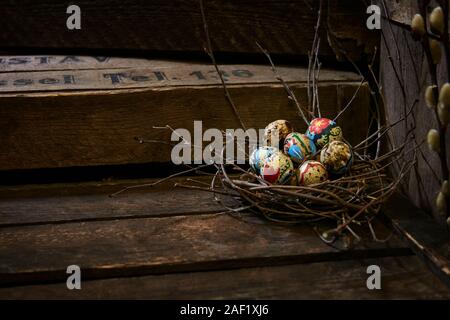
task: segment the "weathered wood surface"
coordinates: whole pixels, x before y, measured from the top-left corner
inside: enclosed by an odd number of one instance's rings
[[[5,299],[450,299],[450,290],[425,269],[417,257],[389,257],[387,258],[340,261],[330,261],[317,263],[267,267],[247,268],[235,270],[185,273],[88,281],[82,282],[82,290],[68,290],[65,283],[7,288],[0,288],[0,298]],[[381,290],[368,290],[366,286],[367,277],[366,268],[374,264],[380,266],[382,273]]]
[[[84,221],[92,221],[118,219],[124,219],[136,217],[162,217],[180,215],[207,214],[225,210],[219,203],[215,202],[212,193],[184,189],[174,186],[175,183],[193,183],[185,181],[188,178],[179,178],[151,187],[146,187],[141,189],[131,190],[112,198],[109,195],[122,189],[127,186],[155,183],[158,179],[137,180],[96,183],[85,183],[72,185],[68,184],[60,184],[39,186],[9,187],[0,187],[0,227],[39,224],[51,224]],[[227,203],[232,203],[231,200],[221,199]],[[196,181],[208,181],[199,177]]]
[[[24,56],[23,58],[15,57],[5,57],[4,73],[0,73],[0,93],[22,94],[31,92],[56,91],[105,90],[155,88],[170,88],[180,86],[214,86],[220,83],[216,71],[212,65],[196,63],[186,63],[170,61],[156,61],[141,59],[127,59],[113,58],[104,62],[97,62],[93,57],[75,57],[78,61],[49,63],[43,65],[30,62],[16,65],[9,62],[13,59],[25,59],[30,57]],[[230,86],[243,85],[272,84],[277,83],[276,77],[269,66],[247,65],[225,65],[220,67],[225,80]],[[321,72],[320,81],[324,83],[330,83],[357,81],[358,77],[355,73],[325,69]],[[281,66],[277,69],[281,77],[287,82],[305,82],[307,78],[307,68]],[[65,57],[59,57],[64,61]]]
[[[392,225],[396,230],[409,245],[415,253],[418,256],[424,261],[433,272],[441,278],[444,283],[450,288],[450,234],[446,228],[440,225],[429,216],[406,200],[399,196],[395,196],[385,207],[384,212],[390,219]]]
[[[382,8],[382,16],[391,18],[395,22],[402,24],[408,27],[411,25],[411,22],[414,15],[419,12],[418,1],[404,0],[394,0],[396,1],[389,0],[387,1],[385,0],[388,10],[388,15],[386,15],[386,11]],[[437,0],[430,1],[429,13],[432,9],[432,8],[438,5]]]
[[[424,140],[429,130],[438,128],[438,123],[435,115],[426,106],[424,99],[424,90],[431,82],[427,64],[420,42],[413,40],[409,31],[399,26],[393,25],[389,26],[387,22],[383,21],[382,26],[386,41],[382,40],[380,58],[380,80],[386,104],[387,119],[392,123],[401,117],[413,104],[417,98],[418,102],[414,107],[412,113],[408,120],[408,129],[415,123],[414,134],[418,143]],[[412,202],[417,206],[428,212],[433,212],[436,218],[445,224],[444,218],[437,213],[435,199],[440,188],[440,183],[438,179],[442,178],[440,162],[437,154],[429,150],[425,142],[419,150],[417,157],[417,164],[406,181],[404,188]],[[385,1],[393,19],[406,22],[409,18],[403,16],[418,12],[417,1]],[[404,141],[404,137],[407,130],[402,122],[394,128],[392,136],[398,146]],[[440,84],[448,81],[445,71],[444,55],[438,69],[438,80]],[[450,163],[450,148],[447,148],[447,162]],[[404,84],[405,99],[403,96],[400,82]],[[447,130],[446,142],[450,141],[450,131]],[[410,162],[410,157],[405,160]]]
[[[174,128],[185,128],[192,132],[194,120],[203,120],[203,128],[234,129],[241,126],[223,95],[223,90],[211,66],[195,64],[154,61],[132,61],[129,68],[125,60],[106,62],[107,68],[98,66],[103,63],[85,59],[85,65],[80,67],[75,63],[68,67],[69,62],[63,65],[64,70],[57,71],[52,67],[39,67],[36,72],[28,72],[36,65],[5,65],[8,72],[0,75],[8,83],[0,87],[9,92],[0,94],[0,144],[2,148],[0,155],[0,170],[123,164],[134,163],[170,162],[171,145],[156,144],[139,144],[134,138],[139,137],[170,142],[170,130],[153,129],[153,127],[170,125]],[[247,128],[264,128],[268,123],[281,117],[291,120],[298,130],[303,131],[307,128],[298,115],[296,107],[290,102],[283,88],[277,81],[268,66],[222,66],[230,75],[228,79],[230,93]],[[358,76],[350,72],[330,71],[325,70],[321,71],[319,94],[323,116],[333,117],[350,102],[360,84]],[[368,107],[370,99],[368,88],[364,83],[345,114],[339,119],[348,140],[354,145],[366,135]],[[301,103],[307,103],[306,68],[280,68],[280,72],[290,82]],[[88,75],[84,78],[73,78],[79,82],[78,88],[92,88],[96,90],[73,90],[73,84],[61,84],[64,75]],[[112,72],[131,75],[133,69],[140,78],[122,77],[120,82],[113,84],[111,78],[104,75]],[[35,82],[28,85],[30,77],[44,79],[43,83]],[[168,79],[159,80],[155,72],[164,72]],[[93,70],[78,70],[93,68],[86,65],[96,66]],[[52,87],[52,91],[42,92]]]
[[[283,227],[258,220],[240,220],[225,214],[219,214],[177,216],[158,218],[134,218],[115,220],[8,227],[2,227],[0,235],[0,285],[50,281],[63,281],[66,277],[65,271],[68,265],[77,264],[83,269],[85,279],[138,275],[235,268],[292,263],[302,263],[328,260],[409,254],[410,251],[393,238],[390,246],[369,243],[347,252],[340,252],[324,244],[308,226]],[[146,207],[150,213],[151,208]]]
[[[66,26],[66,9],[69,4],[65,1],[33,0],[8,0],[1,3],[0,20],[4,27],[0,36],[0,51],[15,51],[32,48],[51,49],[67,49],[73,52],[99,49],[110,52],[155,52],[203,52],[205,39],[198,1],[162,0],[147,2],[135,0],[81,0],[76,3],[81,9],[81,30],[68,30]],[[273,0],[262,2],[256,1],[232,1],[214,0],[205,2],[206,13],[214,49],[218,52],[235,53],[260,53],[254,41],[259,41],[273,54],[307,55],[313,42],[318,5],[318,1],[289,0],[281,2]],[[346,0],[333,0],[326,3],[323,9],[322,27],[319,31],[323,39],[320,54],[324,57],[334,59],[334,52],[326,42],[327,37],[325,22],[355,61],[360,59],[368,42],[377,36],[365,29],[366,7],[362,1]]]
[[[448,298],[449,292],[417,259],[410,257],[410,249],[395,236],[387,244],[365,243],[349,251],[338,251],[324,244],[309,226],[279,226],[248,214],[242,214],[242,220],[222,213],[222,208],[212,201],[211,194],[173,188],[173,183],[185,181],[186,177],[166,182],[149,189],[136,190],[113,199],[106,197],[109,193],[120,190],[123,186],[155,181],[151,180],[93,182],[72,184],[5,186],[0,189],[0,287],[0,298],[201,298],[209,294],[209,298],[385,298]],[[66,267],[77,263],[82,269],[83,288],[76,297],[65,288]],[[366,267],[371,264],[378,264],[382,270],[382,291],[369,291],[366,287]],[[399,205],[394,211],[404,210],[404,205]],[[175,289],[180,283],[184,284],[181,289]],[[204,182],[207,177],[195,179]]]

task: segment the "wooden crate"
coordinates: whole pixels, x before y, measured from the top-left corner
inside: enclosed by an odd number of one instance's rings
[[[65,167],[160,162],[170,162],[171,146],[162,144],[139,144],[134,138],[139,137],[170,142],[170,131],[157,129],[152,127],[169,125],[174,128],[186,128],[192,132],[194,120],[203,120],[203,128],[235,129],[241,126],[224,97],[223,90],[212,66],[203,64],[135,59],[76,57],[59,57],[27,56],[23,57],[2,57],[0,80],[0,125],[2,132],[0,139],[3,151],[0,155],[0,170]],[[268,66],[258,65],[225,65],[221,68],[226,74],[230,92],[247,128],[264,128],[268,123],[281,117],[291,120],[297,129],[305,132],[306,126],[300,119],[294,106]],[[360,84],[359,77],[353,73],[323,69],[321,73],[320,102],[323,116],[333,117],[351,101],[350,107],[339,120],[350,143],[356,143],[362,140],[367,130],[370,98],[368,88],[365,84],[357,91]],[[307,69],[299,67],[279,67],[280,74],[293,88],[301,103],[307,103],[306,87]],[[351,100],[356,91],[356,98]]]
[[[412,253],[408,244],[394,235],[386,244],[374,243],[359,244],[351,251],[340,251],[324,244],[309,226],[280,226],[246,213],[239,219],[226,214],[210,193],[174,188],[174,182],[186,182],[184,176],[147,189],[138,189],[115,198],[107,197],[111,193],[129,185],[156,182],[144,179],[81,182],[73,183],[41,184],[0,186],[0,299],[79,298],[219,299],[228,298],[363,299],[420,298],[449,299],[450,291]],[[9,56],[0,58],[0,116],[1,138],[0,170],[28,175],[31,171],[49,173],[44,169],[77,167],[81,170],[106,165],[119,165],[126,170],[134,163],[163,163],[170,160],[170,149],[157,144],[141,145],[133,139],[137,136],[153,139],[168,139],[170,133],[152,130],[153,125],[167,125],[192,129],[192,120],[203,120],[204,127],[235,128],[239,125],[223,96],[223,91],[210,65],[178,62],[94,57]],[[259,128],[278,118],[289,118],[300,131],[305,129],[284,91],[266,65],[224,65],[230,91],[247,126]],[[340,120],[347,138],[353,143],[365,136],[370,99],[368,87],[364,83],[352,101],[359,84],[359,77],[352,73],[325,69],[321,71],[320,99],[323,115],[331,117],[352,100],[349,110]],[[410,230],[409,242],[433,253],[434,243],[412,228],[409,220],[398,216],[405,204],[400,198],[386,209],[395,228]],[[302,103],[306,100],[306,69],[298,67],[280,67],[279,71],[294,89]],[[82,290],[67,290],[67,266],[77,264],[82,269]],[[367,266],[377,264],[382,270],[382,290],[367,290]],[[438,255],[427,255],[425,260],[432,261]],[[387,230],[383,227],[379,237],[386,236]],[[434,228],[425,219],[421,224]]]

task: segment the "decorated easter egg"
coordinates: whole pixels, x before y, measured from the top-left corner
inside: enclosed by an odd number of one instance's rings
[[[262,166],[263,166],[264,162],[266,159],[268,157],[279,150],[277,148],[268,146],[261,146],[263,147],[256,148],[252,153],[249,158],[249,162],[250,166],[255,173],[259,174]]]
[[[293,128],[289,121],[285,120],[276,120],[276,121],[269,123],[266,127],[264,131],[264,136],[265,142],[267,146],[273,146],[279,148],[282,146],[287,135],[293,132]]]
[[[323,164],[317,161],[311,160],[307,160],[299,167],[298,172],[298,184],[306,186],[326,181],[328,178],[328,174],[326,169]]]
[[[306,134],[310,140],[312,140],[318,148],[322,148],[326,143],[337,140],[342,140],[342,129],[337,125],[335,121],[325,118],[316,118],[311,121]]]
[[[348,171],[352,165],[353,159],[353,154],[351,148],[347,143],[340,141],[332,141],[325,146],[322,150],[320,154],[320,159],[322,163],[326,168],[329,172],[335,175],[341,175]]]
[[[316,150],[315,144],[304,134],[293,132],[288,135],[285,140],[284,145],[284,151],[291,159],[293,162],[300,163],[307,158],[315,154]]]
[[[294,166],[290,158],[280,151],[279,150],[265,159],[264,164],[261,168],[260,173],[261,178],[262,178],[268,182],[275,184],[284,184],[290,181],[291,178],[294,174]]]

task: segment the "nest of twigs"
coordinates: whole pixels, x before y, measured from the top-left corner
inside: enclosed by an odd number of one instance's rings
[[[379,102],[383,102],[382,91],[372,70],[373,61],[368,66],[370,81],[355,67],[356,71],[361,75],[361,82],[354,95],[344,108],[334,117],[334,121],[346,111],[353,101],[364,82],[369,81],[373,100],[367,135],[361,142],[352,147],[353,163],[348,171],[344,175],[311,185],[270,184],[250,169],[246,170],[237,164],[230,164],[228,160],[221,164],[207,164],[191,168],[148,185],[129,187],[119,192],[136,187],[151,186],[179,175],[191,172],[198,172],[208,167],[215,167],[210,184],[192,180],[192,185],[177,184],[182,187],[212,192],[216,201],[220,202],[228,213],[238,215],[244,212],[252,212],[274,222],[286,224],[308,223],[323,230],[317,233],[328,245],[333,243],[344,235],[358,240],[362,238],[359,233],[363,226],[375,241],[382,241],[377,236],[372,225],[384,202],[394,193],[404,177],[415,164],[417,151],[422,143],[417,143],[410,130],[406,130],[403,145],[394,145],[392,137],[392,131],[394,127],[405,124],[406,120],[410,116],[415,104],[404,108],[404,114],[394,123],[390,123],[385,119]],[[275,77],[283,86],[289,99],[297,109],[299,117],[308,125],[313,118],[321,117],[319,99],[319,77],[321,65],[318,56],[320,44],[318,33],[323,0],[320,5],[313,45],[310,52],[308,70],[308,101],[300,103],[291,89],[279,74],[268,52],[257,43],[262,52],[267,58]],[[203,19],[206,42],[205,50],[211,59],[223,87],[225,96],[242,128],[246,128],[228,91],[226,83],[217,64],[212,50],[202,0],[200,6]],[[226,144],[222,150],[222,160],[225,153]],[[166,125],[163,129],[175,130]]]
[[[400,168],[400,173],[395,178],[389,177],[388,170],[406,155],[403,147],[374,158],[365,152],[369,146],[364,140],[365,146],[353,148],[353,153],[356,158],[351,168],[345,175],[338,178],[307,186],[272,184],[264,180],[250,169],[246,170],[240,166],[232,164],[224,164],[216,165],[217,171],[214,175],[208,190],[215,193],[216,201],[220,202],[229,213],[253,212],[273,222],[287,224],[308,223],[314,226],[334,226],[319,234],[324,241],[333,243],[343,234],[350,235],[359,240],[361,238],[356,230],[360,230],[362,226],[368,227],[374,239],[378,241],[372,226],[372,221],[380,211],[382,205],[395,190],[402,179],[412,166],[413,162]],[[234,198],[234,202],[228,201]]]
[[[396,191],[397,187],[415,163],[415,154],[418,146],[414,139],[413,147],[407,150],[407,141],[411,139],[410,133],[406,133],[404,144],[396,147],[392,141],[392,129],[399,124],[404,124],[411,112],[413,107],[406,110],[400,119],[390,125],[382,116],[382,109],[378,102],[383,101],[382,91],[372,70],[373,59],[368,69],[376,88],[371,88],[374,96],[369,127],[366,138],[351,149],[354,159],[350,170],[343,176],[312,185],[278,185],[267,182],[252,170],[245,170],[234,164],[216,164],[216,172],[207,190],[215,193],[217,201],[221,202],[229,213],[251,211],[263,216],[268,220],[280,223],[310,223],[316,226],[323,221],[331,222],[334,226],[319,234],[324,241],[332,243],[343,234],[350,235],[359,240],[360,238],[355,231],[360,226],[367,226],[374,240],[379,241],[372,227],[372,222],[386,200]],[[319,99],[319,77],[321,66],[319,61],[320,39],[318,32],[323,4],[321,0],[318,13],[314,39],[309,56],[308,73],[308,102],[301,104],[289,86],[278,73],[269,53],[260,44],[256,43],[268,60],[276,79],[283,85],[288,97],[298,110],[299,117],[308,125],[313,118],[321,117]],[[205,51],[210,57],[224,88],[225,96],[241,125],[245,129],[237,108],[232,100],[214,57],[202,1],[200,0],[201,13],[203,18],[206,41]],[[350,101],[333,120],[335,120],[347,110],[366,78],[342,50],[342,54],[354,65],[356,70],[361,76],[361,83]],[[222,201],[221,195],[235,200],[235,206],[230,206],[228,201]],[[411,159],[408,163],[405,158]]]

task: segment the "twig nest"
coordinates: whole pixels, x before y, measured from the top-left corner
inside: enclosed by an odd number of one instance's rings
[[[428,108],[433,109],[437,106],[436,95],[435,97],[434,91],[438,87],[435,85],[431,85],[427,87],[425,93],[425,101]]]
[[[411,28],[413,35],[416,40],[420,40],[425,34],[426,33],[425,24],[423,17],[419,14],[415,14],[412,20],[411,24]]]
[[[337,125],[335,121],[325,118],[316,118],[311,121],[306,133],[307,137],[314,142],[317,148],[321,148],[328,143],[332,141],[339,140],[339,141],[343,139],[342,133],[342,129]]]
[[[445,25],[444,20],[444,14],[442,8],[438,6],[434,8],[429,17],[430,21],[430,27],[432,32],[436,34],[442,35],[444,32]]]
[[[282,147],[285,139],[287,135],[294,131],[292,126],[289,121],[285,120],[277,120],[268,124],[265,128],[264,132],[264,136],[265,142],[267,146]]]
[[[299,167],[298,172],[298,181],[299,185],[303,185],[306,186],[326,181],[328,178],[328,174],[326,169],[324,165],[317,161],[311,160],[307,160]]]
[[[290,158],[280,151],[278,150],[265,159],[264,163],[260,171],[260,176],[266,181],[273,184],[284,184],[288,182],[294,174],[294,166]]]
[[[342,175],[346,173],[350,168],[353,162],[353,154],[351,148],[347,143],[340,141],[332,141],[323,148],[320,154],[320,161],[331,174],[336,175]]]
[[[440,141],[439,132],[435,129],[430,129],[427,135],[427,142],[430,150],[437,152],[441,151],[440,150]]]
[[[291,132],[286,138],[284,144],[284,153],[290,157],[292,161],[296,163],[300,163],[307,158],[315,154],[316,152],[316,148],[314,142],[308,138],[305,134],[295,132]]]
[[[259,174],[261,169],[264,164],[265,160],[270,156],[278,151],[279,151],[276,147],[266,146],[261,146],[263,147],[256,148],[252,153],[249,158],[249,164],[252,169],[255,173]]]
[[[438,210],[439,213],[445,215],[447,214],[447,206],[446,199],[445,195],[441,192],[439,192],[436,198],[436,206]]]
[[[438,41],[434,39],[430,39],[429,43],[430,47],[431,54],[433,63],[434,64],[436,65],[440,63],[442,54],[441,51],[441,47],[439,41]]]

